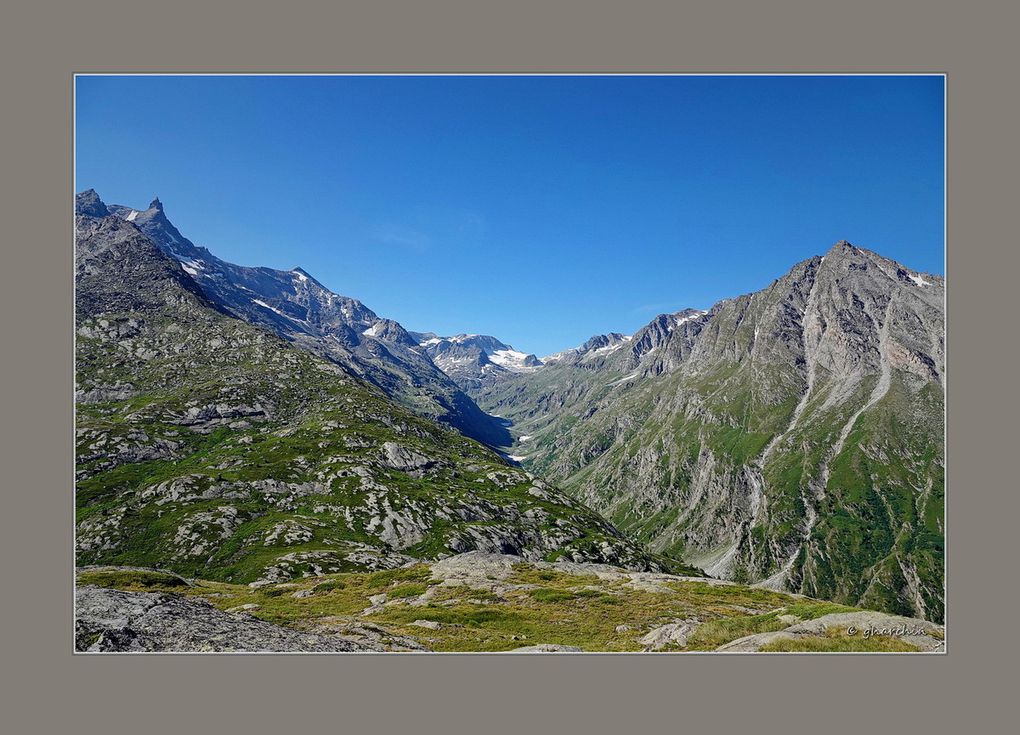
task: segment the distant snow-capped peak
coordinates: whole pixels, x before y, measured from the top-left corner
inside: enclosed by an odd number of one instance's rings
[[[412,334],[418,341],[418,346],[425,349],[433,360],[441,369],[461,371],[471,369],[483,371],[495,369],[501,369],[513,372],[527,372],[541,367],[542,363],[535,355],[519,351],[490,335],[472,334],[460,334],[444,337],[431,332]]]

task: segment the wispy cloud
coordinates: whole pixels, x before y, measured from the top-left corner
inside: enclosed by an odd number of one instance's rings
[[[431,238],[422,232],[403,226],[391,223],[384,223],[373,228],[370,232],[372,239],[383,244],[409,248],[418,251],[425,251],[431,244]]]

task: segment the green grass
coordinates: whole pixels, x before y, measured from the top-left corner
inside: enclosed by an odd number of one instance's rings
[[[427,586],[423,584],[411,583],[401,584],[386,590],[389,598],[394,599],[412,597],[417,597],[423,594],[427,590]]]
[[[142,591],[172,589],[176,590],[182,587],[187,587],[189,583],[177,575],[148,570],[88,570],[78,573],[77,578],[78,585],[90,585],[132,591]]]
[[[529,593],[532,598],[540,602],[546,602],[550,603],[567,601],[576,599],[578,596],[569,591],[548,588],[529,589]]]

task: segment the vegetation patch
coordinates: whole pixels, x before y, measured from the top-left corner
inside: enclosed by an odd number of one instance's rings
[[[848,636],[845,630],[830,628],[825,635],[811,636],[797,636],[796,638],[776,640],[762,647],[762,652],[915,652],[919,650],[915,645],[898,638],[886,636],[871,636],[866,638],[861,635]]]
[[[176,589],[188,586],[188,582],[179,576],[174,574],[150,570],[86,570],[78,573],[76,582],[80,585],[89,585],[131,591],[146,591],[170,589]]]

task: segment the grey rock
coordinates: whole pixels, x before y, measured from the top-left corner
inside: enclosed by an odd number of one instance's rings
[[[676,621],[656,628],[651,631],[640,639],[645,651],[656,651],[670,645],[681,647],[686,646],[688,637],[701,622],[695,618],[693,619]]]
[[[422,620],[416,620],[410,623],[411,626],[420,627],[433,630],[439,629],[441,626],[441,624],[435,621],[420,619]]]
[[[75,202],[75,213],[95,217],[106,217],[109,213],[107,206],[103,203],[98,194],[94,189],[89,189],[76,195]]]
[[[317,652],[379,650],[333,635],[305,633],[270,624],[247,615],[228,614],[220,611],[205,601],[159,593],[127,592],[86,586],[76,589],[76,647],[78,651],[101,652],[203,651],[300,651]]]
[[[538,644],[512,649],[512,652],[556,653],[571,652],[581,652],[584,650],[578,647],[555,644]]]
[[[393,442],[385,442],[382,447],[383,461],[387,467],[406,472],[412,472],[427,469],[435,465],[435,461],[419,453]]]
[[[945,652],[944,627],[925,620],[871,611],[854,612],[829,614],[809,621],[798,622],[780,631],[750,635],[730,642],[719,647],[718,651],[739,652],[758,651],[767,644],[780,640],[794,640],[799,637],[825,635],[830,628],[836,628],[848,635],[861,637],[875,635],[898,638],[917,647],[924,652]]]

